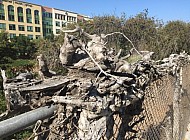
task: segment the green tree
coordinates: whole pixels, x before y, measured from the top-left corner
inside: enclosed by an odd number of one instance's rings
[[[59,60],[59,55],[60,43],[57,43],[57,40],[54,40],[53,43],[51,39],[39,39],[41,40],[36,40],[35,42],[36,46],[38,49],[37,53],[36,54],[36,55],[43,54],[47,61],[47,62],[49,69],[54,70],[55,70],[55,71],[61,67],[62,67]]]
[[[171,21],[166,24],[166,25],[161,28],[159,32],[160,36],[158,51],[160,52],[160,58],[166,57],[172,53],[179,53],[185,50],[186,52],[190,52],[189,48],[190,44],[190,24],[186,23],[182,21]]]
[[[35,43],[27,37],[23,36],[18,36],[14,37],[12,40],[11,38],[11,43],[15,51],[15,55],[17,56],[14,56],[18,59],[30,59],[34,58],[34,54],[36,53],[37,49],[35,46]]]
[[[14,53],[13,49],[12,48],[10,41],[9,43],[8,33],[4,31],[0,32],[0,54],[1,58],[0,60],[0,64],[5,63],[6,63],[10,62],[12,57],[11,57]]]
[[[152,42],[155,42],[158,34],[157,33],[157,28],[162,24],[161,21],[158,20],[153,17],[149,17],[148,14],[148,10],[144,10],[144,12],[142,12],[133,17],[131,17],[128,19],[126,21],[123,28],[122,32],[128,36],[129,38],[133,43],[138,50],[149,50],[153,48],[155,44]]]

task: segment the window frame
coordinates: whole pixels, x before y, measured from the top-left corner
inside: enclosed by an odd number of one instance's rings
[[[33,26],[27,26],[27,31],[29,32],[33,32]]]
[[[0,23],[0,30],[6,30],[6,23]],[[1,29],[1,27],[2,27],[2,28]]]
[[[9,24],[9,30],[16,30],[16,25],[14,24]]]
[[[18,25],[18,30],[20,31],[25,31],[25,26],[23,25]],[[22,30],[20,30],[20,29],[21,29]]]

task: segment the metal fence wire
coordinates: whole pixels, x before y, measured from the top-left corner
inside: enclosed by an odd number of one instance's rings
[[[165,140],[170,137],[172,129],[172,123],[170,118],[172,118],[172,108],[174,89],[174,78],[170,76],[166,76],[162,78],[155,81],[148,86],[145,91],[145,95],[143,100],[142,101],[138,101],[135,105],[128,106],[123,114],[116,114],[111,117],[113,118],[109,118],[108,122],[107,133],[113,133],[112,137],[107,137],[103,139],[116,139],[120,140],[124,139],[129,140],[136,139],[136,140],[140,139],[155,140],[161,140],[161,139]],[[110,124],[111,120],[113,120],[114,124]]]

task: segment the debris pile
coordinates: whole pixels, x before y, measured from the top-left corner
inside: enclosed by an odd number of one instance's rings
[[[64,31],[65,35],[64,43],[60,50],[60,61],[64,67],[68,69],[68,72],[66,76],[60,76],[48,69],[46,62],[42,54],[38,56],[39,68],[39,74],[42,79],[33,79],[30,73],[24,73],[13,79],[7,79],[4,70],[1,70],[3,81],[4,92],[7,102],[7,112],[1,115],[1,118],[5,117],[12,112],[22,110],[27,107],[28,111],[47,106],[56,106],[54,114],[50,117],[40,121],[36,120],[36,125],[33,137],[37,139],[67,139],[96,140],[105,137],[110,138],[112,134],[107,132],[107,121],[109,117],[115,114],[123,114],[129,105],[136,104],[143,100],[144,95],[144,91],[149,84],[154,80],[159,78],[166,74],[175,74],[177,68],[181,62],[189,62],[190,58],[186,53],[182,53],[179,55],[173,54],[168,58],[158,61],[151,60],[151,56],[154,52],[144,52],[145,54],[138,52],[132,44],[134,50],[142,59],[130,65],[125,59],[131,56],[120,57],[121,49],[116,55],[116,51],[112,48],[110,49],[106,48],[106,42],[103,40],[108,36],[114,34],[114,33],[106,35],[102,34],[100,36],[96,35],[91,35],[87,33],[81,28],[77,27],[76,29]],[[79,38],[84,37],[88,38],[89,42],[85,43]],[[70,35],[73,33],[78,33],[78,36]],[[115,34],[124,34],[116,32]],[[125,35],[124,37],[130,41]]]

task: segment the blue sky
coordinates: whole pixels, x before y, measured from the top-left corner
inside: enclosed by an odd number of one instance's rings
[[[150,16],[154,16],[156,18],[161,19],[165,22],[171,20],[182,20],[186,22],[190,22],[190,0],[22,0],[24,1],[41,5],[55,8],[62,9],[79,13],[90,16],[91,17],[101,15],[113,15],[120,16],[122,12],[123,13],[126,13],[127,17],[136,15],[137,14],[141,12],[145,9],[148,9],[149,13]]]

